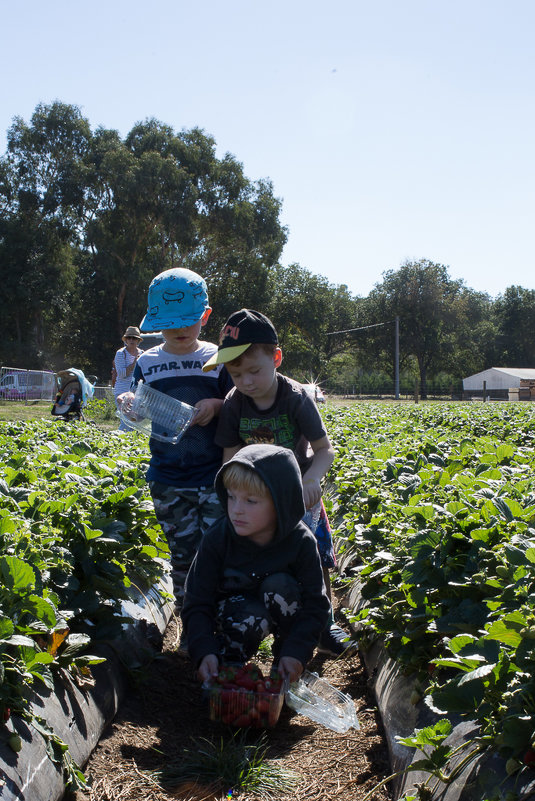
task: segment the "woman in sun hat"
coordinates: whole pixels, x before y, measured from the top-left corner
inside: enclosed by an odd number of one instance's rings
[[[114,360],[114,365],[116,373],[116,377],[113,389],[115,400],[117,406],[117,397],[121,394],[129,390],[132,380],[132,374],[138,358],[143,352],[138,346],[142,339],[139,328],[135,326],[128,326],[122,338],[125,345],[116,352]],[[118,425],[120,430],[129,430],[122,422]]]

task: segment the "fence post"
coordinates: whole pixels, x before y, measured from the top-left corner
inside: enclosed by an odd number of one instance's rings
[[[417,404],[419,400],[418,386],[418,382],[416,379],[414,386],[414,403]]]

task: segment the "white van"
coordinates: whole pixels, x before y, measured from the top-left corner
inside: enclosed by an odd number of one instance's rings
[[[54,374],[51,372],[18,370],[11,368],[2,367],[0,381],[0,398],[8,400],[52,400],[54,395]]]
[[[164,341],[163,335],[159,332],[154,332],[150,333],[141,333],[141,342],[139,342],[139,348],[144,351],[157,345],[161,345]]]

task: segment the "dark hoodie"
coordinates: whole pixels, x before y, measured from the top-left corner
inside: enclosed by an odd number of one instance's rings
[[[291,632],[281,646],[280,656],[290,656],[297,659],[305,666],[310,659],[328,618],[330,605],[323,582],[323,574],[315,537],[301,520],[305,512],[300,470],[293,452],[286,448],[273,445],[256,444],[241,448],[230,461],[239,463],[256,471],[269,489],[276,509],[278,525],[274,538],[268,545],[259,546],[246,537],[237,535],[227,515],[227,493],[223,484],[222,473],[228,463],[217,473],[215,488],[226,513],[204,535],[187,577],[182,618],[186,629],[189,655],[196,666],[208,654],[220,654],[215,634],[215,624],[218,601],[231,595],[253,593],[265,576],[281,572],[291,574],[299,584],[302,594],[301,609],[295,616]]]

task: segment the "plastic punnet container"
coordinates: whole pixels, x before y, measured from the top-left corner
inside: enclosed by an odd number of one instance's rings
[[[351,728],[360,729],[353,700],[347,695],[339,691],[315,673],[304,671],[299,680],[291,684],[285,695],[286,703],[297,712],[337,732],[346,732]]]
[[[127,426],[160,441],[175,444],[190,425],[195,415],[197,410],[191,406],[154,389],[142,381],[138,381],[135,394],[126,397],[121,406],[118,415]]]
[[[288,685],[283,683],[279,693],[250,691],[240,688],[225,688],[220,685],[216,684],[205,687],[209,702],[209,714],[211,720],[238,727],[271,728],[275,726],[279,718]]]

